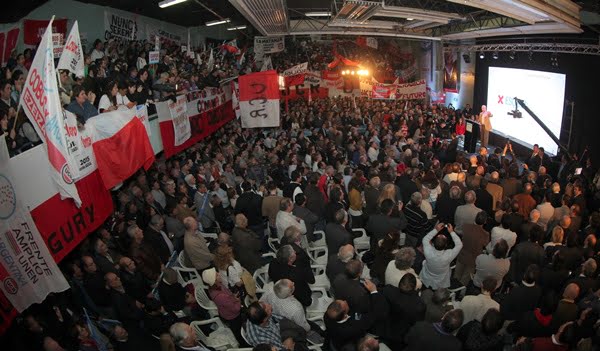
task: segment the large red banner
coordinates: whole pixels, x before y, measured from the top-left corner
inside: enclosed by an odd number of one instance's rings
[[[16,48],[19,34],[21,30],[18,28],[14,28],[8,31],[0,32],[0,61],[2,66],[5,65],[10,57],[12,51]]]
[[[44,33],[50,21],[48,20],[36,20],[27,19],[23,20],[24,38],[24,44],[30,46],[35,46],[39,44]],[[63,35],[63,38],[66,38],[67,30],[67,19],[54,19],[52,26],[52,33],[55,34],[59,33]]]

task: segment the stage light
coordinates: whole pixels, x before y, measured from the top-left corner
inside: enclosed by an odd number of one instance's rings
[[[533,61],[533,51],[530,50],[528,53],[528,55],[529,61]]]
[[[351,75],[354,75],[355,73],[355,71],[351,71]]]
[[[411,18],[406,18],[407,21],[412,21],[415,19]]]
[[[479,54],[479,58],[482,59],[486,58],[485,57],[485,55],[483,51],[482,50]]]
[[[171,6],[187,1],[188,0],[166,0],[159,2],[159,4],[158,4],[160,8],[165,8]]]
[[[241,30],[248,28],[245,26],[247,25],[243,25],[239,26],[227,28],[228,31]]]
[[[497,60],[499,56],[499,55],[498,51],[494,51],[493,54],[493,59]]]
[[[557,67],[559,66],[558,59],[558,55],[555,51],[551,56],[551,64],[553,67]]]
[[[230,23],[230,19],[229,18],[225,18],[225,19],[218,20],[207,22],[204,24],[207,26],[212,26],[221,24]]]
[[[331,16],[331,12],[308,12],[304,14],[306,15],[304,16],[311,17],[329,17]]]
[[[509,55],[509,58],[512,60],[514,60],[516,56],[516,52],[513,50],[512,50]]]

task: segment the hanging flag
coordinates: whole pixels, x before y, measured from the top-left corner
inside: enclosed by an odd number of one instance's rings
[[[265,71],[272,70],[274,69],[272,63],[271,57],[269,54],[264,60],[261,69],[261,71]]]
[[[84,77],[84,65],[85,67],[83,52],[81,44],[77,21],[75,21],[65,44],[64,49],[57,66],[57,69],[62,70],[68,70],[77,77]]]
[[[280,97],[277,71],[272,70],[270,71],[260,72],[239,76],[240,103],[241,123],[243,128],[279,127],[280,123]]]
[[[301,85],[304,83],[305,75],[307,71],[308,67],[308,62],[300,64],[286,70],[282,74],[285,78],[285,85],[288,87],[297,85]]]
[[[221,49],[235,55],[239,54],[240,50],[237,45],[237,41],[235,38],[234,40],[224,43],[221,47]]]
[[[43,302],[47,295],[54,292],[61,292],[71,288],[66,280],[49,251],[37,228],[29,211],[22,203],[21,194],[17,193],[15,186],[15,176],[23,176],[19,174],[13,174],[6,144],[6,138],[0,136],[0,232],[0,245],[2,249],[2,255],[0,255],[0,288],[12,305],[18,312],[22,312],[32,304]],[[5,305],[3,309],[11,308]]]
[[[58,91],[56,71],[54,65],[54,59],[52,43],[52,21],[50,21],[33,61],[24,84],[19,104],[44,142],[48,154],[48,158],[53,169],[52,176],[54,182],[57,186],[62,198],[73,198],[78,207],[81,202],[71,171],[71,167],[68,162],[68,154],[66,146],[66,135],[64,119]]]
[[[378,43],[377,39],[372,37],[368,37],[367,39],[366,37],[366,46],[376,49],[378,49]]]
[[[207,68],[209,73],[213,70],[214,64],[215,58],[214,60],[213,50],[211,49],[209,58],[207,64]]]
[[[236,81],[231,81],[230,84],[231,84],[232,94],[232,106],[234,110],[235,114],[238,119],[240,118],[240,114],[239,93],[239,85]]]
[[[245,49],[244,49],[241,54],[237,61],[238,71],[242,67],[245,60]]]
[[[176,102],[169,101],[169,109],[173,125],[174,133],[174,145],[177,146],[181,145],[191,137],[191,127],[189,119],[187,115],[187,100],[185,96],[181,95],[177,97]]]
[[[86,123],[85,128],[90,130],[93,136],[93,149],[100,175],[106,189],[110,189],[130,177],[142,167],[148,169],[154,161],[154,153],[144,126],[137,116],[137,108],[125,110],[119,110],[103,114],[89,119]],[[135,152],[124,152],[124,150],[135,150]]]

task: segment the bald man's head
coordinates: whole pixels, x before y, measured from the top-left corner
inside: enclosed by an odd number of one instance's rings
[[[575,283],[571,283],[567,285],[563,294],[563,298],[571,300],[575,300],[579,296],[580,290],[579,286]]]

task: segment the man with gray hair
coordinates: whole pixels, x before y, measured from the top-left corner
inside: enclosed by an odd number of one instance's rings
[[[294,206],[294,204],[291,199],[287,198],[283,198],[280,203],[279,207],[279,211],[276,216],[275,222],[277,230],[277,235],[280,241],[283,237],[286,229],[290,226],[294,226],[298,228],[303,235],[307,232],[306,226],[303,220],[293,215],[292,213]]]
[[[330,222],[326,224],[325,231],[325,236],[326,242],[328,249],[329,255],[334,255],[338,252],[339,248],[347,244],[352,244],[353,240],[352,235],[347,231],[345,227],[348,221],[348,216],[347,212],[343,209],[339,209],[334,216],[335,222]]]
[[[162,263],[166,264],[173,253],[174,247],[173,243],[167,234],[163,230],[164,226],[164,222],[163,218],[159,215],[154,215],[151,219],[149,225],[144,234],[145,240],[154,250],[158,255]]]
[[[263,265],[261,255],[261,251],[263,243],[261,238],[255,233],[248,229],[248,221],[244,214],[240,213],[235,216],[235,226],[232,232],[231,238],[232,246],[236,258],[244,268],[248,270],[252,274]]]
[[[170,327],[169,332],[178,351],[179,350],[208,351],[210,351],[202,345],[200,343],[196,338],[196,334],[190,325],[182,322],[179,322],[174,324]]]
[[[340,247],[336,255],[330,255],[328,261],[326,268],[326,274],[331,283],[339,274],[344,273],[346,263],[350,260],[354,258],[355,250],[352,244],[347,244]]]
[[[498,204],[502,202],[503,194],[503,188],[499,185],[500,177],[499,172],[495,171],[491,172],[489,181],[485,189],[492,195],[493,201],[492,210],[495,211],[498,205]]]
[[[272,281],[277,281],[281,279],[288,279],[294,282],[295,288],[293,293],[297,300],[305,307],[310,306],[312,302],[312,293],[309,284],[315,284],[315,279],[314,274],[310,266],[310,262],[306,262],[297,260],[297,255],[292,245],[284,245],[277,250],[276,259],[269,264],[268,275]]]
[[[431,227],[431,224],[427,217],[426,213],[421,209],[422,195],[420,192],[414,192],[411,196],[410,202],[403,208],[403,212],[405,216],[407,221],[407,225],[405,229],[406,234],[414,237],[420,240]]]
[[[458,206],[456,210],[454,219],[455,227],[455,232],[460,235],[464,234],[462,228],[464,224],[474,224],[477,214],[483,210],[475,206],[476,196],[474,191],[471,190],[466,192],[464,197],[465,201],[465,205]]]
[[[403,247],[396,252],[395,259],[389,262],[385,271],[385,284],[397,287],[400,281],[405,274],[411,274],[415,276],[416,280],[416,290],[420,290],[422,286],[422,283],[412,267],[416,257],[416,253],[413,247]]]
[[[295,283],[288,279],[281,279],[274,284],[272,288],[265,292],[259,301],[271,304],[274,313],[289,319],[308,332],[311,329],[306,317],[303,305],[293,296],[295,288]]]

